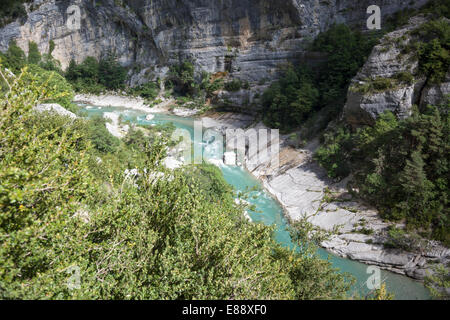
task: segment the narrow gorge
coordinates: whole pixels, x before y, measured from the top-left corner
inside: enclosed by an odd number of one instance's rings
[[[252,221],[274,226],[276,241],[286,248],[296,248],[287,227],[308,228],[312,236],[327,233],[327,237],[318,241],[321,259],[332,253],[332,264],[343,272],[353,272],[359,287],[365,286],[371,274],[369,266],[380,267],[389,292],[394,292],[398,299],[429,299],[431,294],[423,285],[438,273],[436,265],[443,266],[446,279],[450,262],[448,243],[448,197],[441,195],[448,191],[448,111],[450,88],[448,10],[438,14],[439,2],[423,0],[296,0],[280,1],[258,0],[36,0],[24,2],[25,13],[16,19],[0,19],[0,61],[13,78],[11,49],[14,45],[22,50],[29,66],[35,45],[42,56],[41,68],[57,74],[81,92],[72,92],[67,106],[54,98],[34,106],[34,110],[67,116],[75,122],[84,117],[103,122],[110,134],[121,142],[92,142],[101,152],[124,142],[138,149],[145,145],[137,131],[158,141],[153,135],[164,137],[168,131],[182,128],[193,134],[194,121],[222,136],[225,144],[243,141],[246,150],[242,162],[235,167],[214,148],[205,162],[220,168],[226,182],[239,194],[251,191],[250,209],[242,210]],[[402,130],[395,137],[416,148],[403,154],[401,171],[406,173],[396,180],[405,190],[407,167],[420,168],[418,177],[426,177],[428,165],[442,168],[441,177],[428,179],[434,183],[426,200],[435,206],[430,209],[422,203],[429,227],[418,227],[419,222],[407,215],[415,204],[404,198],[396,205],[376,203],[383,183],[389,183],[391,177],[380,172],[389,172],[389,155],[395,154],[389,140],[395,130]],[[169,172],[153,172],[153,182],[166,175],[183,169],[183,148],[169,143],[168,157],[161,161]],[[249,148],[249,137],[258,130],[275,129],[280,129],[279,141],[272,136],[267,144]],[[368,6],[381,7],[382,30],[367,30]],[[98,167],[105,161],[121,168],[116,162],[133,155],[94,154]],[[114,174],[95,169],[103,175],[102,188],[112,193],[118,185]],[[113,69],[123,73],[123,81],[113,90],[106,90]],[[134,180],[146,175],[130,164],[142,165],[145,161],[127,160],[127,179],[132,169]],[[333,31],[348,40],[349,51],[338,55],[339,40],[332,42]],[[200,256],[196,234],[201,226],[200,221],[191,234],[196,256]],[[90,79],[85,80],[82,72],[89,73],[87,60],[99,71]],[[432,287],[449,296],[448,280]],[[431,126],[430,143],[417,132]],[[210,142],[193,139],[198,148],[213,148]],[[56,68],[45,68],[44,61],[54,61]],[[91,85],[101,87],[100,93],[85,88]],[[357,294],[368,295],[372,292],[358,288]],[[146,293],[145,298],[166,296]],[[236,131],[231,138],[225,133],[231,129]],[[416,153],[424,157],[414,162]],[[266,152],[276,146],[277,153]],[[412,191],[431,185],[425,183]],[[177,208],[177,200],[168,207]],[[239,207],[240,199],[232,199]],[[341,68],[340,63],[352,66]]]

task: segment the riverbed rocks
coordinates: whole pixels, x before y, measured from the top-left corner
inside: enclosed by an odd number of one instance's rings
[[[77,116],[60,105],[55,103],[48,103],[44,104],[40,104],[34,107],[33,109],[38,112],[52,112],[57,114],[60,115],[69,117],[73,119],[77,118]]]
[[[99,107],[120,107],[129,109],[140,110],[146,112],[153,111],[145,102],[141,97],[132,97],[125,95],[121,95],[117,93],[111,93],[109,94],[94,95],[92,94],[78,94],[74,96],[74,101],[80,103],[84,103],[92,105]]]
[[[347,192],[346,184],[348,179],[337,183],[329,179],[324,169],[312,160],[312,155],[318,145],[316,140],[312,141],[302,149],[293,149],[286,144],[287,136],[280,136],[279,166],[275,167],[271,166],[271,158],[255,167],[248,166],[249,154],[245,158],[245,164],[248,170],[262,182],[267,191],[273,195],[283,207],[289,221],[294,222],[302,219],[306,219],[315,226],[332,233],[329,239],[321,243],[322,247],[339,256],[366,263],[420,280],[434,271],[432,267],[438,263],[446,264],[450,262],[450,249],[446,248],[435,241],[428,241],[427,249],[420,252],[410,252],[400,249],[391,248],[387,246],[388,239],[387,230],[390,226],[402,227],[402,225],[384,221],[380,218],[376,209],[366,205]],[[224,115],[216,115],[213,120],[218,129],[225,132],[229,124],[218,119]],[[254,123],[241,129],[262,128],[264,124]],[[233,118],[246,117],[240,114],[226,117]]]

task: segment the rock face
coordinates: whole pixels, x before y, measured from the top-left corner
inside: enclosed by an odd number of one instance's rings
[[[96,0],[34,0],[33,10],[23,25],[18,22],[11,23],[0,30],[0,50],[5,52],[11,39],[15,39],[24,50],[28,51],[28,41],[35,41],[42,52],[48,52],[50,39],[57,45],[52,55],[62,63],[63,68],[67,67],[72,58],[79,62],[89,56],[99,57],[114,51],[123,65],[136,67],[131,72],[131,83],[138,83],[164,76],[167,71],[167,66],[188,58],[193,61],[198,69],[213,73],[227,71],[234,77],[256,83],[262,79],[273,79],[279,64],[301,58],[305,47],[318,33],[327,29],[331,24],[345,22],[353,25],[357,28],[366,28],[367,6],[379,5],[384,16],[400,10],[423,5],[427,0],[410,1],[406,0],[290,0],[282,1],[260,0]],[[67,8],[76,4],[80,9],[81,18],[79,30],[67,24],[72,12]]]
[[[376,210],[365,205],[356,200],[347,192],[346,184],[349,179],[336,183],[327,178],[325,170],[312,160],[312,155],[317,145],[317,141],[312,141],[303,149],[294,149],[288,146],[289,136],[280,136],[280,145],[278,165],[274,166],[272,157],[260,157],[257,163],[253,161],[256,156],[247,148],[244,159],[245,166],[281,204],[289,221],[293,222],[305,219],[320,229],[332,232],[330,239],[321,243],[322,247],[340,256],[372,265],[421,280],[431,272],[434,265],[440,263],[447,265],[450,261],[450,249],[446,248],[434,241],[428,241],[424,249],[409,251],[390,248],[385,245],[388,241],[387,229],[392,225],[401,226],[381,220]],[[266,129],[263,124],[246,121],[248,116],[241,114],[221,114],[207,119],[208,127],[224,133],[229,129],[243,128],[239,135],[249,136],[250,129]],[[272,145],[270,139],[268,145],[258,145],[257,154]]]
[[[46,104],[40,104],[34,107],[34,111],[35,110],[39,112],[51,112],[55,113],[59,115],[66,116],[73,119],[77,118],[77,116],[73,113],[65,109],[65,108],[58,104],[54,103],[50,103]]]
[[[382,38],[379,45],[375,46],[370,56],[363,67],[352,81],[348,94],[344,114],[346,121],[355,126],[364,125],[372,125],[381,113],[387,110],[391,111],[399,118],[404,118],[411,115],[413,105],[417,105],[422,108],[428,104],[441,103],[446,95],[450,93],[450,71],[447,75],[445,81],[438,85],[429,83],[428,79],[419,73],[419,62],[415,50],[405,51],[406,46],[417,39],[409,33],[426,22],[426,18],[418,16],[411,19],[408,25],[401,29],[388,34]]]

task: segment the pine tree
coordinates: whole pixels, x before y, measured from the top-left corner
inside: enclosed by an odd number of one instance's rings
[[[7,65],[10,70],[14,73],[18,73],[25,66],[26,62],[26,57],[24,52],[17,44],[15,40],[11,40],[8,49],[6,53]]]
[[[407,211],[415,211],[417,216],[417,221],[427,222],[431,221],[426,217],[427,213],[427,206],[430,199],[433,198],[433,188],[434,186],[432,182],[428,180],[425,171],[425,163],[423,159],[423,156],[420,150],[412,152],[410,159],[406,161],[406,165],[400,175],[399,179],[405,195],[405,201],[402,202],[403,209]]]
[[[32,41],[30,41],[29,44],[28,59],[28,63],[30,64],[34,64],[38,65],[40,63],[41,59],[41,55],[38,49],[38,47],[36,43]]]

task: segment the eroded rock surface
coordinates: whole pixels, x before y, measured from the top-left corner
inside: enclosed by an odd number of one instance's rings
[[[419,64],[417,52],[413,49],[407,49],[411,42],[421,40],[417,36],[411,35],[412,31],[418,28],[427,21],[424,16],[412,17],[407,26],[386,35],[374,49],[363,67],[353,79],[348,93],[347,100],[344,110],[344,117],[347,122],[355,126],[366,125],[373,125],[376,119],[385,111],[390,111],[400,118],[406,118],[412,114],[413,105],[417,105],[422,108],[429,104],[435,105],[442,103],[444,97],[450,93],[450,71],[442,83],[438,84],[433,83],[419,72]]]
[[[282,1],[260,0],[119,0],[34,0],[32,11],[22,26],[18,20],[0,29],[0,50],[5,51],[13,38],[27,53],[29,41],[35,41],[42,52],[48,52],[50,39],[55,43],[54,57],[62,63],[63,68],[67,67],[72,58],[79,62],[90,56],[101,57],[111,52],[115,53],[123,65],[133,67],[130,72],[132,85],[152,79],[162,78],[167,74],[169,66],[185,59],[193,61],[198,71],[217,72],[227,72],[232,76],[256,85],[263,79],[270,81],[275,78],[280,63],[303,59],[305,48],[313,38],[333,24],[346,22],[358,28],[366,28],[367,6],[378,5],[383,8],[382,13],[383,17],[403,9],[422,6],[428,0],[358,0],[290,0]],[[71,16],[70,5],[78,5],[81,15],[80,28],[73,28],[67,22]],[[249,94],[241,92],[239,97],[231,95],[230,100],[236,99],[243,105]]]

